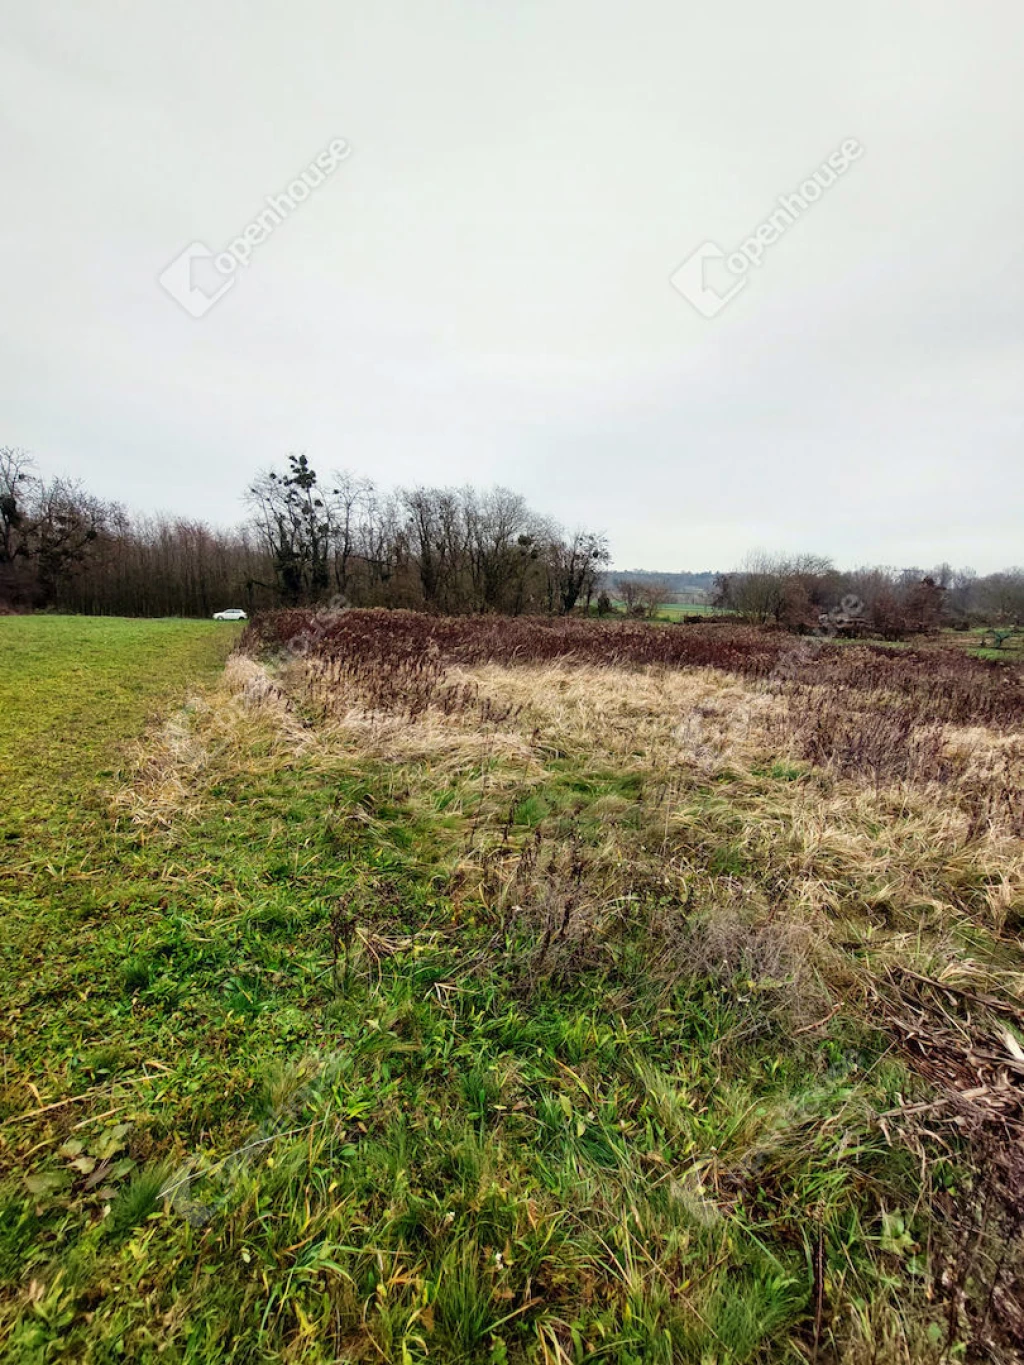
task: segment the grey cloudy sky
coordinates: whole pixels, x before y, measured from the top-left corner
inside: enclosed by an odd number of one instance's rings
[[[506,483],[561,520],[606,529],[619,567],[729,567],[753,546],[830,553],[842,564],[955,562],[986,571],[1024,560],[1024,315],[1023,8],[1016,0],[680,3],[676,0],[375,0],[146,4],[44,0],[6,10],[0,76],[5,174],[0,443],[27,446],[48,472],[67,472],[131,506],[237,521],[246,479],[288,450],[306,450],[317,467],[350,467],[382,482]],[[234,287],[200,319],[188,316],[156,283],[161,270],[193,240],[220,250],[336,136],[349,141],[352,155],[258,248]],[[771,247],[743,290],[709,321],[668,283],[673,271],[706,239],[730,252],[846,138],[857,138],[864,155]]]

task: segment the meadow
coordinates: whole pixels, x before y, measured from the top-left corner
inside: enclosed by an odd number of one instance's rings
[[[672,601],[659,604],[654,616],[654,620],[681,622],[685,617],[700,616],[730,616],[732,613],[726,609],[716,607],[706,602],[690,603]],[[621,598],[611,598],[612,606],[616,612],[627,613],[626,603]]]
[[[1024,1093],[1024,670],[950,650],[810,642],[745,627],[430,617],[404,612],[272,613],[247,627],[38,617],[0,619],[0,733],[4,1027],[0,1125],[0,1348],[11,1361],[545,1362],[937,1362],[1021,1359]]]

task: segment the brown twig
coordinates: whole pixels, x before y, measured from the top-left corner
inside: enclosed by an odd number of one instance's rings
[[[840,1010],[842,1006],[842,1002],[837,1002],[835,1006],[821,1020],[794,1030],[793,1032],[795,1036],[810,1032],[822,1027],[831,1021]]]

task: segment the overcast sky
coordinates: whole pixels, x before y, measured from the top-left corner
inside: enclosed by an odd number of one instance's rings
[[[289,450],[305,450],[318,468],[346,467],[392,483],[505,483],[560,520],[607,531],[618,567],[730,568],[752,547],[830,553],[838,563],[971,564],[982,572],[1024,561],[1024,179],[1022,175],[1024,8],[1017,0],[681,3],[677,0],[330,0],[145,3],[46,0],[6,9],[0,73],[4,163],[1,443],[28,447],[46,472],[66,472],[130,506],[237,522],[246,480]],[[162,270],[193,241],[220,252],[337,137],[352,153],[258,246],[230,289],[201,317],[191,317],[157,282]],[[669,281],[682,262],[706,241],[732,252],[847,139],[864,152],[772,245],[720,313],[706,319]],[[704,277],[714,299],[740,281],[712,259]],[[219,277],[196,270],[202,299]]]

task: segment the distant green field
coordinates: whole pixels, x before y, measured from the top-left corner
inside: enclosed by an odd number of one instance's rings
[[[732,613],[706,603],[698,604],[666,603],[658,609],[656,619],[678,621],[689,615],[728,615]],[[625,603],[620,599],[612,599],[612,605],[618,611],[625,611]]]

